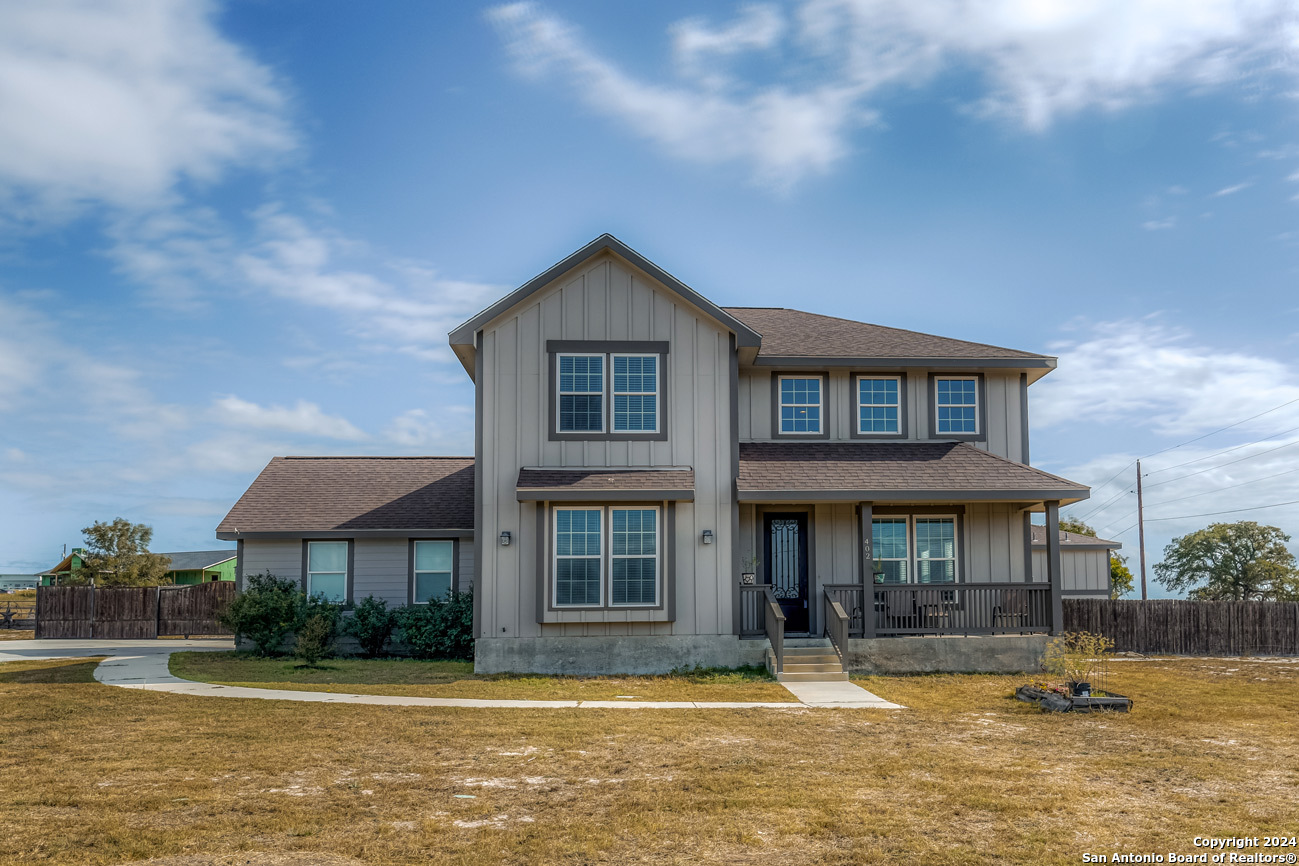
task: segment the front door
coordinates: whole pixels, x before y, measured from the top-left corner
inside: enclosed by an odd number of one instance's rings
[[[786,617],[785,633],[805,633],[809,632],[807,541],[807,513],[765,513],[764,518],[764,557],[766,582],[772,585],[774,593]]]

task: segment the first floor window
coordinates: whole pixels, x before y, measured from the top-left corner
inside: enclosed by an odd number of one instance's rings
[[[938,434],[978,434],[978,379],[970,377],[961,378],[938,378],[935,383],[935,387],[937,430]]]
[[[780,434],[820,434],[822,430],[822,379],[818,377],[781,377],[779,381],[779,416]]]
[[[346,601],[348,541],[308,541],[307,561],[307,584],[306,591],[308,596],[322,595],[329,602],[342,603]]]
[[[454,542],[448,540],[414,541],[413,603],[420,604],[443,601],[449,598],[452,588]]]
[[[872,519],[872,548],[876,582],[889,584],[918,583],[954,583],[957,575],[956,524],[955,518],[946,516],[878,517]]]
[[[898,377],[860,377],[858,381],[858,434],[895,434],[900,432],[900,381]]]
[[[655,606],[659,604],[660,509],[652,507],[554,508],[554,603],[556,607],[620,607]]]

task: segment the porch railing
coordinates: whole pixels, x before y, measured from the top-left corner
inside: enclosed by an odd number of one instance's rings
[[[850,584],[823,584],[823,589],[828,598],[838,603],[845,612],[848,618],[847,629],[847,638],[860,638],[864,636],[864,622],[863,587],[860,583]]]
[[[770,641],[776,664],[775,672],[783,671],[783,646],[785,617],[769,583],[753,585],[741,585],[740,600],[741,612],[740,638],[760,638],[765,637]]]
[[[849,617],[843,606],[827,591],[823,591],[823,615],[825,632],[842,663],[845,656],[849,634]]]
[[[1051,592],[1049,583],[1008,583],[984,583],[874,586],[873,631],[875,635],[961,634],[966,635],[1007,633],[1049,632],[1051,628]]]

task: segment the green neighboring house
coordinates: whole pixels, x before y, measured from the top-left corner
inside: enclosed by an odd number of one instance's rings
[[[173,585],[188,585],[222,580],[235,581],[236,549],[207,551],[167,552],[158,554],[171,560],[166,576]],[[82,568],[86,554],[84,548],[74,548],[58,565],[40,575],[40,583],[44,586],[57,585],[74,572]]]

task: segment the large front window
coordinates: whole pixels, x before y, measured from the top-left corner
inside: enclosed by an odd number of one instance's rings
[[[941,434],[978,434],[978,379],[971,377],[959,378],[937,378],[935,384],[937,432]]]
[[[822,379],[818,377],[781,376],[779,380],[779,428],[781,434],[791,434],[816,435],[822,433],[823,415],[823,402]]]
[[[308,543],[307,560],[307,582],[306,591],[308,596],[322,595],[327,601],[343,604],[346,600],[347,569],[348,563],[348,541],[314,541]]]
[[[872,546],[875,582],[888,584],[921,583],[954,583],[957,575],[956,519],[949,516],[899,516],[895,517],[875,517],[872,521]]]
[[[665,439],[663,431],[666,343],[662,351],[650,351],[648,347],[658,348],[660,344],[631,341],[622,344],[587,341],[564,341],[572,351],[555,352],[553,363],[553,434],[560,438],[583,439]],[[616,351],[620,344],[633,351]],[[590,346],[591,351],[576,351],[583,346]]]
[[[651,507],[554,508],[553,602],[555,607],[633,607],[658,606],[660,599],[659,563],[660,551],[659,509]],[[610,543],[603,542],[607,534]]]

